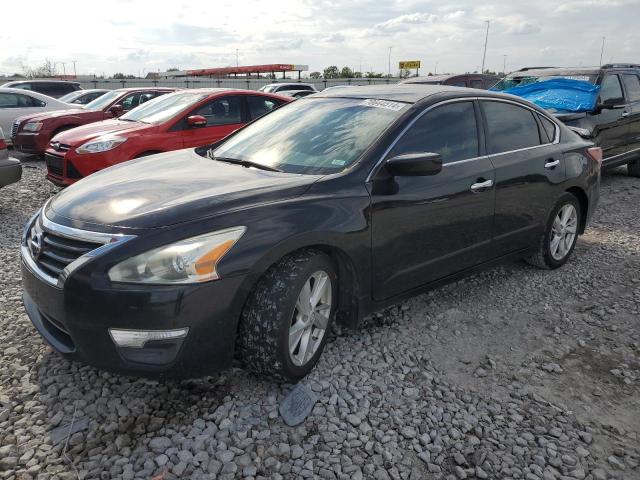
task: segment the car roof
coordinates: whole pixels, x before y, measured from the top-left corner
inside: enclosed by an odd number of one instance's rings
[[[120,88],[112,90],[113,91],[123,92],[136,91],[177,91],[182,89],[178,87],[127,87],[125,88]]]
[[[4,83],[7,84],[11,84],[34,83],[54,83],[67,84],[80,85],[80,82],[74,81],[54,79],[48,79],[32,80],[27,79],[23,80],[14,80]]]
[[[557,75],[573,75],[577,74],[584,75],[598,75],[602,70],[598,67],[550,67],[548,68],[534,68],[513,72],[508,75],[510,77],[548,76]]]
[[[409,103],[415,103],[428,97],[437,94],[445,93],[458,94],[463,94],[467,92],[479,92],[474,89],[441,85],[411,84],[393,84],[389,85],[354,86],[350,88],[342,88],[319,92],[313,97],[363,98],[361,99],[375,99],[397,101]]]
[[[14,93],[19,94],[28,95],[40,98],[59,101],[59,100],[36,91],[9,87],[0,87],[0,92]]]
[[[314,85],[310,83],[300,82],[275,82],[270,84],[264,85],[266,86],[285,85],[303,85],[312,86]]]

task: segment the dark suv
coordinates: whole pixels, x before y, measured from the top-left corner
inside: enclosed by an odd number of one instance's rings
[[[630,175],[640,178],[640,64],[606,64],[601,67],[581,68],[565,68],[543,67],[524,69],[510,74],[498,83],[493,89],[498,91],[535,82],[544,77],[556,77],[583,80],[601,87],[594,111],[588,112],[555,114],[558,118],[570,127],[575,127],[580,134],[591,139],[604,150],[603,169],[612,168],[626,164]]]
[[[24,80],[22,81],[14,81],[6,83],[0,87],[3,88],[15,88],[33,91],[55,98],[61,97],[70,93],[81,89],[80,83],[60,80]]]

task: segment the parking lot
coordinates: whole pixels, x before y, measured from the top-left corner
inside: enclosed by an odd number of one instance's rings
[[[0,350],[5,366],[0,372],[0,477],[9,479],[206,478],[411,478],[640,479],[640,336],[637,326],[640,310],[640,183],[621,168],[603,175],[599,209],[567,265],[556,271],[543,271],[515,262],[419,296],[368,318],[361,329],[335,331],[316,369],[304,381],[320,398],[310,416],[298,427],[285,427],[277,407],[291,388],[233,369],[215,377],[178,383],[126,378],[62,359],[53,353],[31,326],[21,303],[19,241],[23,224],[57,189],[44,180],[44,164],[30,157],[23,157],[23,181],[0,190],[0,260],[3,266],[0,291]],[[60,440],[55,429],[72,421],[82,430]]]

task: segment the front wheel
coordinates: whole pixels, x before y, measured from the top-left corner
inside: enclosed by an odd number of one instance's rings
[[[640,159],[634,161],[627,164],[627,167],[629,176],[636,177],[640,177]]]
[[[574,248],[577,241],[579,225],[581,214],[580,204],[575,196],[569,193],[565,193],[560,198],[552,210],[538,248],[537,252],[526,260],[530,263],[543,269],[555,269],[567,262]]]
[[[318,250],[305,250],[286,257],[269,269],[258,283],[244,308],[238,333],[238,351],[241,362],[249,370],[281,380],[296,381],[308,374],[316,364],[323,350],[333,319],[337,302],[337,276],[335,267],[330,257]]]

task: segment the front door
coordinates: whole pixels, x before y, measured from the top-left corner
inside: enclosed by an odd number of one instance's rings
[[[201,146],[213,143],[219,141],[240,127],[245,123],[243,120],[243,105],[244,97],[237,95],[229,95],[222,97],[217,97],[196,108],[186,115],[183,120],[177,126],[183,130],[182,140],[184,148]],[[202,116],[208,121],[205,127],[189,127],[186,121],[186,117],[194,115]]]
[[[374,298],[378,300],[385,299],[465,269],[489,259],[494,209],[494,170],[489,159],[481,155],[476,107],[472,100],[441,104],[429,110],[416,121],[399,140],[387,158],[408,153],[431,152],[441,154],[443,162],[443,170],[434,176],[389,177],[383,167],[368,186],[371,193],[372,251]]]
[[[609,158],[626,152],[627,128],[624,116],[625,104],[624,94],[622,88],[619,76],[616,74],[605,74],[603,79],[601,85],[598,103],[618,107],[620,108],[603,109],[596,114],[589,113],[595,126],[593,133],[596,144],[602,147],[603,151],[604,163]]]
[[[624,73],[621,75],[626,94],[627,104],[623,112],[627,130],[627,152],[631,153],[636,151],[640,151],[640,77],[637,73]],[[640,156],[640,152],[632,157],[635,158]]]

